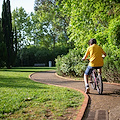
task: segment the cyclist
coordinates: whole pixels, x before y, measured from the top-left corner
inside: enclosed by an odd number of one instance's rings
[[[106,54],[101,47],[97,45],[97,43],[96,39],[92,38],[93,39],[90,39],[88,43],[89,45],[89,47],[88,47],[86,52],[83,58],[81,59],[83,60],[87,60],[85,59],[89,56],[88,55],[90,56],[89,61],[88,67],[87,67],[85,72],[84,75],[85,88],[85,92],[87,95],[90,91],[90,90],[88,82],[88,76],[92,73],[93,69],[98,69],[98,75],[101,75],[101,69],[104,63],[103,62],[103,57],[102,59],[103,56],[106,57]]]

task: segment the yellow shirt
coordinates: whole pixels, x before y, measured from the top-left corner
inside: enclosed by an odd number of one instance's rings
[[[90,56],[90,58],[89,61],[90,59],[89,66],[94,67],[99,67],[103,66],[104,62],[103,64],[103,60],[102,55],[105,54],[105,53],[101,47],[95,44],[94,44],[89,47],[88,48],[86,54],[86,58],[87,58],[89,54]]]

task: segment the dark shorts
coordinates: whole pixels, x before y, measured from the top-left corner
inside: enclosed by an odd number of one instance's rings
[[[86,75],[90,75],[94,69],[99,69],[103,67],[94,67],[88,66],[86,69],[85,73]]]

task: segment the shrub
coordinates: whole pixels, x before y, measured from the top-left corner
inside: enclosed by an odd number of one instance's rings
[[[55,57],[56,59],[58,55],[62,55],[62,54],[64,55],[68,53],[69,49],[69,47],[65,46],[57,46],[53,49],[45,48],[47,47],[35,46],[25,46],[27,47],[23,48],[19,51],[18,50],[16,62],[15,66],[32,66],[36,63],[45,63],[46,67],[47,65],[48,67],[49,61],[52,61],[52,66],[56,65],[55,64]]]
[[[106,43],[103,47],[104,49],[107,54],[107,55],[104,61],[103,74],[103,76],[108,80],[106,81],[113,82],[120,82],[120,18],[119,20],[120,16],[118,16],[118,18],[113,19],[109,22],[108,33],[108,43]]]
[[[72,49],[74,50],[70,50],[68,54],[64,56],[58,56],[56,60],[57,73],[60,75],[77,76],[83,76],[83,75],[88,63],[85,61],[86,62],[81,61],[81,60],[83,56],[81,53],[80,49]],[[110,82],[120,82],[120,50],[117,46],[108,44],[104,44],[106,45],[103,45],[103,48],[107,55],[105,59],[104,60],[103,72],[102,74],[105,79]]]
[[[83,56],[82,54],[81,56],[81,52],[80,49],[72,49],[74,50],[70,50],[68,54],[64,56],[58,56],[56,60],[57,73],[61,75],[79,76],[83,76],[83,74],[86,68],[87,62],[85,62],[81,61],[81,60]]]
[[[50,51],[46,48],[42,47],[44,48],[40,48],[36,51],[37,52],[33,54],[35,54],[35,58],[33,59],[35,59],[34,63],[46,63],[44,64],[48,65],[48,62],[50,59],[49,60],[50,56]]]
[[[109,45],[105,44],[103,48],[104,48],[107,54],[107,55],[104,61],[103,71],[103,75],[107,81],[112,82],[120,82],[120,49],[118,48],[116,47],[118,46],[113,45]]]

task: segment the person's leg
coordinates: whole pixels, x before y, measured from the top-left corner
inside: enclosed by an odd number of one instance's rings
[[[85,86],[88,85],[88,78],[89,76],[92,72],[94,68],[90,66],[89,65],[86,69],[84,74],[84,78]]]
[[[102,71],[102,68],[97,69],[98,71],[98,75],[102,76],[101,75]]]
[[[84,78],[85,86],[85,92],[87,95],[90,91],[90,90],[88,82],[88,75],[84,74]]]
[[[88,82],[88,77],[92,72],[93,68],[89,66],[88,66],[84,74],[84,78],[85,86],[85,93],[87,93],[88,94],[90,90]]]
[[[84,74],[84,78],[85,86],[89,85],[88,84],[88,75]]]

